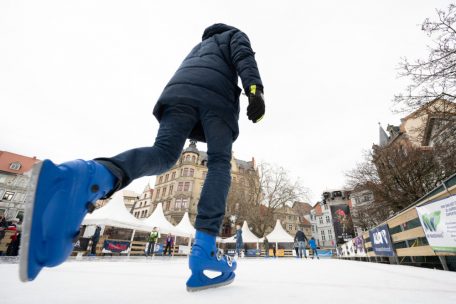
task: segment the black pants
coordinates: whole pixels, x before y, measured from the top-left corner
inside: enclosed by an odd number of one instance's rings
[[[92,239],[91,254],[95,255],[96,254],[96,250],[97,244],[99,240],[97,239],[93,240]]]
[[[149,245],[146,253],[147,256],[154,253],[154,250],[155,242],[149,242],[148,245]]]
[[[169,255],[171,255],[171,243],[166,243],[166,245],[163,252],[163,255],[166,255],[167,250],[169,249]]]

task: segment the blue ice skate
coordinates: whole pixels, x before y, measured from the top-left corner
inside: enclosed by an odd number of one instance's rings
[[[235,277],[236,261],[233,261],[230,256],[223,255],[216,249],[216,237],[200,231],[197,231],[195,237],[195,241],[193,245],[189,259],[189,268],[191,269],[192,273],[186,284],[187,286],[187,291],[191,292],[211,288],[223,286],[232,283]],[[221,272],[219,276],[212,278],[207,277],[204,273],[205,270]]]
[[[72,252],[74,238],[78,236],[80,225],[87,212],[94,209],[94,202],[103,197],[114,188],[116,178],[102,165],[94,161],[77,160],[64,163],[60,165],[56,165],[49,160],[36,164],[32,168],[25,210],[21,242],[19,273],[21,281],[25,282],[34,280],[43,267],[52,267],[63,263]]]

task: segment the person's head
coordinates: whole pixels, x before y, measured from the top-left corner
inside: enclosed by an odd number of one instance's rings
[[[237,231],[238,230],[242,228],[241,227],[238,223],[236,226]]]
[[[158,231],[158,227],[155,227],[154,226],[153,231]]]

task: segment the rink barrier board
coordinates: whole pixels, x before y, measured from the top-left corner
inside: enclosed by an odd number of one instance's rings
[[[444,181],[445,187],[441,185],[430,192],[407,209],[384,222],[379,225],[387,224],[390,231],[393,244],[405,242],[407,247],[403,248],[395,248],[396,253],[396,257],[400,258],[407,257],[426,257],[437,256],[443,258],[442,264],[446,270],[446,266],[444,257],[452,256],[456,256],[456,253],[446,252],[439,252],[435,253],[431,246],[427,245],[415,245],[422,243],[421,239],[426,237],[422,225],[408,229],[406,224],[411,221],[418,220],[418,215],[416,209],[417,206],[423,205],[432,201],[443,199],[452,195],[456,195],[456,174]],[[367,252],[367,258],[384,258],[386,257],[376,255],[372,248],[372,244],[369,239],[369,231],[367,231],[362,234],[364,241],[364,245]],[[340,258],[349,259],[353,259],[356,257],[350,256],[340,256]],[[397,230],[399,226],[401,231],[394,233],[390,230]],[[398,260],[395,261],[399,264]]]

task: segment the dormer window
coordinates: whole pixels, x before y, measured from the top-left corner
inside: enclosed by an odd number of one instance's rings
[[[20,170],[21,166],[22,167],[21,163],[17,162],[14,162],[10,164],[9,168],[12,170],[16,170],[16,171]]]

